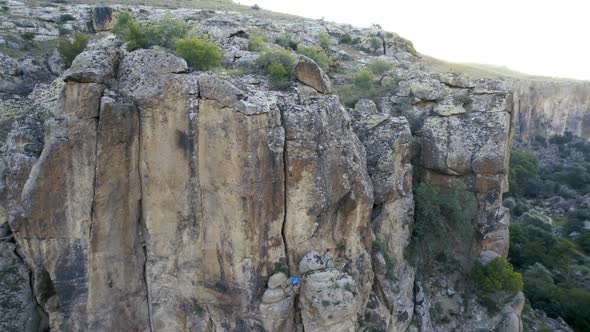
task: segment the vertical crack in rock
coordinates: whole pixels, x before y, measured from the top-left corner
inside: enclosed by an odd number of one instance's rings
[[[284,131],[285,138],[283,144],[283,179],[284,183],[283,188],[283,219],[281,232],[282,240],[284,245],[285,251],[285,257],[288,271],[290,276],[291,270],[290,272],[289,250],[287,241],[286,232],[288,194],[288,175],[287,136],[286,138],[287,133],[286,122],[285,124],[283,110],[280,106],[279,108],[280,123]]]
[[[143,279],[146,290],[146,301],[150,332],[153,332],[153,326],[151,304],[150,287],[147,278],[148,255],[146,238],[148,233],[143,218],[143,194],[144,196],[143,187],[143,175],[141,166],[142,158],[141,139],[142,141],[142,124],[143,122],[141,118],[142,114],[139,107],[135,105],[138,115],[138,144],[139,148],[137,162],[137,169],[140,177],[138,186],[140,191],[139,209],[138,218],[138,223],[140,227],[142,238],[142,247],[144,255],[143,270]]]
[[[201,223],[203,219],[203,211],[202,207],[197,211],[196,199],[198,194],[199,204],[200,206],[202,203],[202,191],[199,184],[198,173],[198,146],[196,141],[198,124],[199,95],[195,96],[189,96],[188,115],[188,132],[187,139],[189,158],[189,172],[191,188],[188,193],[189,195],[190,222],[194,224],[195,228],[194,229],[195,241],[199,240],[200,229],[200,225],[197,219],[197,213],[201,214]]]
[[[88,245],[90,246],[92,242],[93,225],[95,218],[96,202],[96,198],[97,178],[98,170],[99,138],[100,116],[100,112],[102,101],[98,103],[98,109],[96,112],[97,116],[94,117],[95,121],[95,130],[96,134],[94,154],[94,174],[92,190],[92,201],[91,205],[90,218],[88,238]],[[100,101],[104,95],[104,90],[99,99]]]

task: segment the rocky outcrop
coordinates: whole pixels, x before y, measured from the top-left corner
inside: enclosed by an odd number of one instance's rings
[[[418,133],[421,159],[425,180],[436,185],[448,188],[462,186],[473,193],[478,203],[477,219],[480,236],[475,254],[485,250],[492,250],[504,256],[508,255],[508,241],[509,211],[502,206],[502,194],[508,190],[507,184],[508,166],[512,136],[512,100],[511,93],[502,86],[492,86],[493,82],[482,80],[474,84],[462,98],[452,97],[461,101],[466,112],[435,112],[439,105],[434,106],[435,113],[426,117]],[[424,90],[409,89],[411,94],[423,100],[433,99],[434,95]],[[458,96],[456,90],[460,91],[465,89],[452,88],[447,94]],[[429,83],[433,88],[438,85]]]
[[[329,94],[331,91],[331,84],[329,79],[326,73],[311,59],[305,56],[300,55],[294,68],[294,72],[296,79],[305,84],[313,88],[317,91],[323,94]]]
[[[92,15],[91,20],[94,31],[107,31],[112,29],[114,25],[115,21],[115,14],[113,8],[104,6],[106,7],[96,7],[92,9]]]
[[[408,121],[402,117],[394,117],[386,113],[378,112],[375,104],[367,99],[359,102],[353,114],[355,131],[364,145],[367,152],[367,161],[368,171],[374,185],[375,205],[372,216],[372,226],[378,247],[373,249],[373,261],[375,273],[375,300],[387,307],[388,315],[376,314],[384,321],[383,325],[393,331],[405,331],[411,322],[414,310],[414,268],[405,259],[405,250],[409,243],[413,221],[414,204],[412,190],[412,178],[411,151],[412,137]]]
[[[32,92],[36,85],[40,82],[49,82],[56,78],[56,73],[52,72],[50,67],[46,60],[42,58],[30,56],[24,57],[20,59],[15,59],[0,53],[0,97],[3,95],[16,95],[25,96]]]
[[[514,104],[515,126],[515,137],[524,140],[533,139],[538,136],[547,140],[555,135],[563,135],[567,130],[575,136],[588,140],[590,136],[590,93],[590,83],[582,81],[555,80],[557,81],[522,81],[514,83]]]

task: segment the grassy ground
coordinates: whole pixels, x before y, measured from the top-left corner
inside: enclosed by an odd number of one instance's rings
[[[517,79],[540,80],[555,79],[548,77],[531,75],[519,72],[505,67],[492,65],[471,63],[455,63],[449,62],[425,55],[423,55],[425,64],[434,71],[441,72],[447,72],[465,75],[475,79],[483,78],[506,79]]]

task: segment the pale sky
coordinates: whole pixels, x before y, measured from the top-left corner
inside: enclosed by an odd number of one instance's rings
[[[317,19],[323,17],[329,21],[351,24],[365,28],[374,23],[378,23],[386,30],[395,32],[412,41],[418,52],[453,62],[470,62],[506,66],[515,70],[530,74],[590,80],[590,1],[586,0],[383,0],[357,0],[353,1],[323,0],[235,0],[244,5],[257,4],[265,9]]]

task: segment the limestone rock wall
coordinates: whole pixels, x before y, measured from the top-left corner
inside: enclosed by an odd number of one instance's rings
[[[53,330],[138,331],[356,331],[373,327],[386,331],[407,331],[412,321],[423,322],[422,331],[435,326],[427,318],[432,293],[427,283],[417,287],[419,272],[405,257],[414,222],[413,178],[447,187],[461,182],[478,200],[479,235],[473,254],[488,250],[507,255],[509,214],[501,206],[501,195],[505,190],[513,117],[510,91],[500,81],[471,81],[457,75],[430,73],[418,65],[419,56],[408,41],[394,34],[323,22],[261,17],[242,13],[179,9],[171,12],[190,23],[198,21],[202,29],[218,40],[225,53],[224,68],[250,68],[259,54],[248,51],[247,29],[262,27],[271,39],[288,34],[311,46],[320,32],[328,32],[336,41],[349,35],[359,39],[359,49],[336,50],[342,72],[355,69],[379,56],[397,66],[383,81],[384,95],[376,103],[362,98],[353,109],[344,107],[330,91],[346,80],[338,70],[329,77],[313,61],[300,58],[293,75],[298,81],[289,92],[268,91],[266,77],[248,74],[235,78],[190,70],[184,60],[162,50],[138,50],[130,53],[106,40],[92,44],[48,90],[49,99],[41,112],[33,101],[27,101],[29,116],[16,122],[1,155],[0,228],[11,234],[2,252],[17,269],[16,278],[24,286],[18,295],[27,318],[12,314],[11,323],[30,331],[49,325]],[[84,31],[90,21],[96,30],[110,29],[113,15],[124,7],[93,9],[88,6],[72,6],[74,21],[63,29]],[[0,86],[13,95],[25,81],[27,94],[33,86],[25,74],[7,71]],[[160,18],[170,10],[142,6],[132,10],[142,22]],[[373,36],[382,40],[380,49],[367,49]],[[58,20],[61,5],[44,13]],[[36,94],[46,89],[37,86],[28,99],[45,100]],[[14,13],[24,13],[25,7],[10,3]],[[15,67],[9,58],[0,67]],[[38,79],[50,80],[58,71]],[[457,323],[457,327],[483,326]]]
[[[34,268],[35,283],[43,283],[35,294],[41,307],[48,313],[51,328],[100,331],[121,330],[192,331],[277,329],[291,330],[295,323],[294,294],[278,306],[264,284],[278,270],[286,270],[291,275],[302,276],[298,263],[308,251],[317,250],[333,258],[335,276],[345,275],[354,287],[353,303],[340,318],[331,318],[321,324],[303,321],[308,330],[338,329],[343,318],[354,327],[372,288],[370,215],[373,203],[372,183],[367,173],[364,148],[350,127],[350,119],[335,97],[277,96],[208,74],[186,74],[186,62],[161,51],[144,50],[129,54],[100,50],[81,55],[66,74],[61,96],[50,117],[44,148],[22,188],[22,215],[11,213],[11,229],[30,266]],[[303,280],[305,290],[307,283],[328,283],[332,273]],[[3,201],[9,205],[20,202],[14,194]],[[6,174],[10,181],[17,182],[18,171]],[[277,310],[286,320],[268,314]]]
[[[537,136],[548,139],[555,135],[562,135],[569,130],[573,135],[586,139],[590,139],[590,82],[578,81],[556,80],[554,81],[522,81],[514,83],[515,137],[524,140],[532,139]]]

